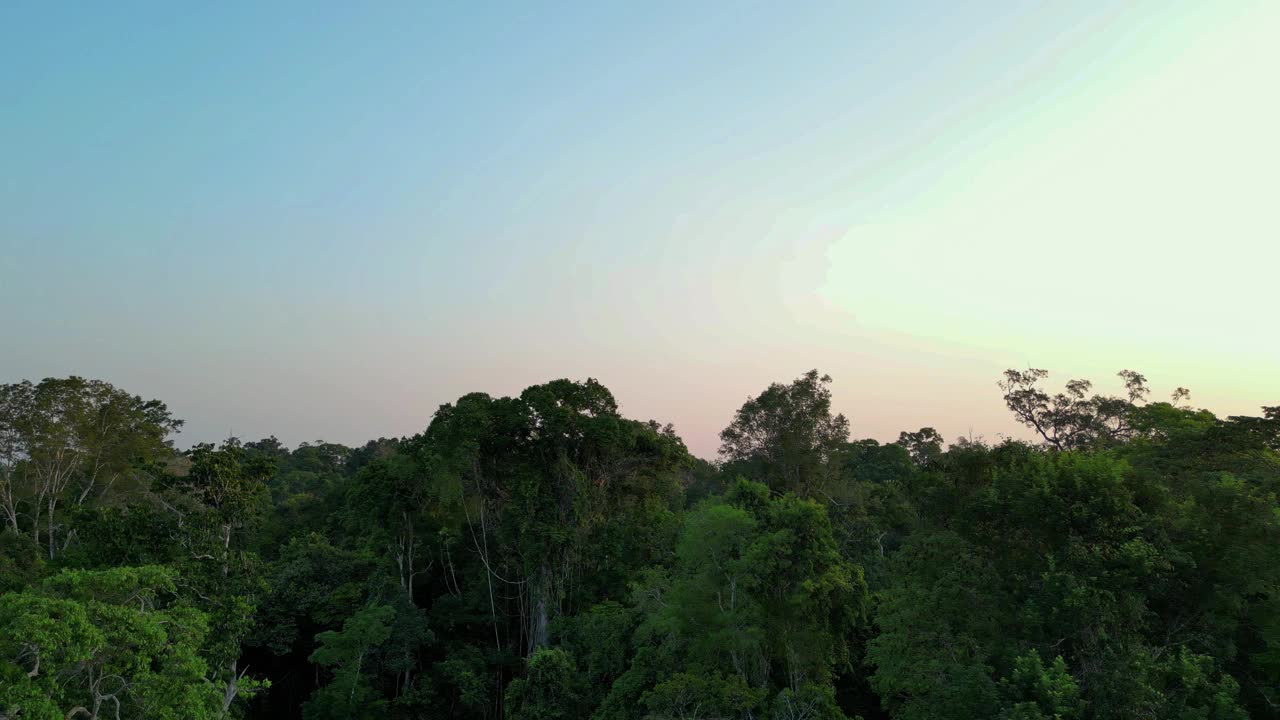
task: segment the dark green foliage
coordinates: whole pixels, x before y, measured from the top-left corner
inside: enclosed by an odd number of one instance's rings
[[[636,619],[636,611],[612,600],[593,606],[579,615],[564,618],[558,623],[555,634],[562,646],[576,657],[585,686],[583,693],[588,705],[594,707],[598,705],[614,682],[628,669],[630,642]]]
[[[41,576],[43,564],[39,545],[26,535],[20,535],[10,529],[0,530],[0,594],[19,591],[31,585]]]
[[[835,469],[834,459],[849,437],[849,422],[843,415],[831,413],[831,377],[812,370],[788,385],[774,383],[758,396],[750,399],[738,410],[732,423],[721,434],[721,454],[730,464],[730,472],[747,474],[778,490],[788,490],[806,495],[819,493],[830,481]]]
[[[582,680],[578,675],[571,655],[560,648],[540,648],[529,658],[524,676],[511,682],[506,692],[505,709],[507,717],[517,720],[570,720],[581,716],[583,711],[583,696]]]
[[[837,705],[832,687],[806,684],[797,689],[787,688],[778,693],[771,704],[769,717],[773,720],[846,720],[846,716]]]
[[[1080,690],[1061,656],[1056,657],[1051,665],[1046,666],[1036,651],[1032,650],[1015,659],[1010,677],[1001,680],[1000,691],[1005,708],[1000,717],[1010,720],[1030,720],[1042,718],[1046,720],[1073,720],[1083,717],[1084,703],[1080,696]]]
[[[673,675],[659,683],[642,697],[644,704],[654,717],[669,718],[705,718],[742,717],[761,705],[766,695],[766,690],[751,687],[740,675],[732,674],[726,676],[718,672],[708,674],[680,672]]]
[[[720,463],[693,458],[670,426],[624,418],[612,394],[596,381],[555,380],[507,398],[474,393],[440,407],[423,433],[355,448],[317,441],[290,450],[274,438],[173,450],[169,434],[180,424],[159,404],[80,377],[0,387],[0,718],[115,717],[175,718],[412,718],[652,720],[683,718],[774,720],[1280,720],[1280,409],[1225,419],[1186,406],[1187,392],[1150,404],[1144,377],[1123,371],[1124,392],[1111,397],[1077,380],[1055,395],[1042,389],[1043,370],[1007,372],[1004,401],[1039,443],[960,440],[948,446],[932,427],[901,433],[895,443],[848,439],[848,421],[831,410],[830,379],[814,371],[748,399],[725,432]]]
[[[316,636],[318,647],[308,658],[312,663],[334,670],[332,680],[317,691],[314,697],[303,706],[303,716],[309,720],[348,718],[376,718],[384,716],[387,703],[371,684],[365,672],[366,661],[374,650],[392,636],[390,624],[395,615],[394,610],[386,605],[363,608],[345,620],[341,631],[325,631]]]

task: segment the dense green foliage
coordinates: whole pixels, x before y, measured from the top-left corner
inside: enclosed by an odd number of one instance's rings
[[[1226,419],[1185,407],[1186,391],[1150,404],[1144,377],[1126,370],[1122,397],[1097,396],[1083,380],[1054,395],[1042,389],[1043,370],[1009,371],[1000,385],[1012,414],[1037,440],[946,443],[931,427],[903,433],[896,443],[849,439],[849,422],[831,411],[830,379],[813,371],[748,400],[724,431],[720,463],[695,459],[669,426],[626,419],[600,383],[557,380],[502,399],[474,393],[440,408],[422,434],[349,448],[320,441],[289,450],[274,439],[172,448],[179,424],[162,404],[76,377],[0,387],[0,718],[420,718],[640,720],[650,718],[1055,720],[1280,718],[1280,409]]]

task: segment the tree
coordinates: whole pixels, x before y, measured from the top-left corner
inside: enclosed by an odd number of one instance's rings
[[[997,651],[992,642],[1002,642],[1003,620],[1009,609],[996,570],[968,543],[953,533],[934,533],[914,538],[893,560],[893,583],[881,592],[874,619],[880,631],[869,643],[865,660],[875,668],[869,682],[892,717],[907,720],[965,720],[994,716],[1000,706],[991,663]]]
[[[849,422],[842,414],[831,415],[831,377],[812,370],[788,385],[773,383],[758,396],[747,400],[736,413],[733,422],[721,432],[720,455],[726,462],[743,466],[735,469],[764,481],[772,490],[791,491],[807,496],[820,492],[833,474],[831,461],[849,435]]]
[[[1061,656],[1056,657],[1051,665],[1046,667],[1038,652],[1032,649],[1015,660],[1011,675],[1000,682],[1000,690],[1004,700],[1005,708],[1000,716],[1001,720],[1077,720],[1083,716],[1085,707],[1079,688]]]
[[[553,630],[553,636],[559,640],[561,647],[575,658],[579,666],[579,675],[584,681],[583,694],[590,707],[597,707],[616,679],[626,672],[630,658],[630,641],[637,618],[633,610],[616,601],[609,600],[598,604],[575,616],[563,618]]]
[[[1038,383],[1049,375],[1047,370],[1032,368],[1025,371],[1007,370],[998,385],[1004,392],[1005,403],[1021,423],[1034,430],[1046,444],[1056,450],[1082,449],[1112,445],[1135,437],[1134,414],[1150,394],[1144,375],[1130,370],[1123,370],[1118,373],[1125,386],[1125,397],[1089,395],[1092,385],[1091,381],[1076,379],[1068,381],[1063,392],[1052,395],[1038,387]],[[1189,396],[1187,389],[1178,387],[1171,397],[1175,405]]]
[[[901,432],[897,444],[907,449],[913,461],[920,466],[926,466],[937,462],[942,457],[944,439],[934,428],[925,427],[915,432]]]
[[[624,594],[628,575],[664,548],[657,542],[671,533],[683,474],[690,465],[687,449],[668,428],[621,418],[609,389],[590,379],[582,383],[562,379],[526,389],[518,398],[497,398],[475,393],[441,407],[424,435],[408,443],[423,465],[423,495],[431,497],[443,516],[444,532],[477,561],[497,653],[512,644],[499,625],[500,596],[518,592],[516,642],[527,657],[550,641],[550,627],[561,616],[592,603],[600,593]],[[454,547],[446,543],[442,548],[447,573],[455,568]]]
[[[186,589],[214,621],[212,640],[205,653],[211,660],[211,681],[223,690],[222,714],[228,714],[237,698],[249,699],[261,684],[239,667],[242,642],[252,630],[256,600],[264,591],[257,555],[245,550],[248,531],[255,526],[270,504],[266,483],[274,471],[274,459],[260,453],[246,453],[238,440],[231,438],[218,447],[199,443],[188,453],[189,465],[185,473],[163,477],[158,487],[175,501],[168,506],[173,509],[184,532],[179,539],[190,554],[186,561]]]
[[[142,717],[176,720],[214,718],[218,715],[218,692],[203,680],[205,661],[197,654],[207,631],[206,615],[192,608],[170,603],[176,588],[174,571],[158,566],[95,571],[64,570],[35,588],[0,596],[0,715],[13,718]]]
[[[363,672],[368,656],[382,643],[390,637],[394,610],[385,604],[364,608],[345,621],[341,631],[326,631],[315,637],[319,646],[309,659],[320,666],[335,668],[332,681],[321,689],[304,707],[304,715],[308,720],[341,719],[372,720],[385,716],[386,701],[381,698]]]
[[[696,699],[707,692],[720,696],[723,685],[689,684],[677,674],[685,671],[700,676],[717,673],[726,682],[760,691],[751,704],[785,688],[830,688],[836,669],[850,661],[848,640],[863,617],[868,600],[861,570],[841,558],[823,504],[791,495],[775,496],[762,484],[740,480],[726,497],[706,500],[686,517],[668,587],[661,593],[648,622],[674,658],[677,675],[658,682],[648,703],[667,705],[682,697],[679,705],[714,707]]]
[[[27,536],[6,528],[0,530],[0,594],[20,591],[31,585],[43,575],[43,566],[39,545]]]
[[[24,424],[31,413],[32,388],[30,383],[0,385],[0,511],[7,526],[15,533],[20,532],[19,511],[20,488],[19,463],[24,460],[25,454]],[[38,535],[38,526],[32,530],[33,537]]]
[[[831,687],[806,684],[795,689],[786,688],[775,697],[771,707],[770,720],[848,720],[837,704]]]
[[[271,692],[251,703],[257,717],[296,715],[300,703],[315,691],[322,672],[309,658],[319,649],[318,638],[328,632],[341,632],[345,622],[372,604],[390,606],[394,615],[389,622],[391,638],[363,663],[362,674],[369,675],[367,685],[380,691],[375,696],[382,697],[381,675],[392,672],[404,675],[406,659],[416,662],[418,652],[429,638],[425,624],[398,589],[387,557],[370,554],[366,548],[351,545],[340,534],[313,532],[307,536],[294,537],[263,570],[263,590],[254,602],[255,620],[253,631],[245,638],[242,661],[274,678]],[[397,690],[402,696],[408,689],[402,681]]]
[[[394,560],[399,584],[412,604],[420,576],[428,572],[434,564],[430,521],[441,519],[433,516],[437,499],[430,491],[414,458],[404,454],[395,454],[373,461],[361,468],[349,484],[345,494],[347,522],[353,536],[364,536],[377,551],[388,553]]]
[[[165,486],[175,489],[196,502],[197,506],[216,529],[223,575],[229,572],[234,539],[247,527],[258,520],[268,507],[267,481],[274,472],[274,461],[268,456],[246,453],[238,440],[231,438],[218,447],[207,443],[198,444],[189,451],[190,466],[185,474],[169,478]]]
[[[643,701],[655,717],[689,720],[750,717],[749,713],[763,702],[767,694],[764,689],[751,687],[741,676],[735,674],[725,675],[718,672],[707,674],[682,672],[674,675],[660,683],[644,695]]]
[[[105,382],[72,376],[64,379],[48,378],[35,385],[28,381],[0,386],[0,507],[10,527],[18,530],[18,499],[24,498],[31,518],[30,533],[37,539],[41,531],[40,518],[44,514],[47,556],[53,558],[58,553],[59,507],[67,499],[78,505],[110,491],[120,480],[170,451],[169,436],[178,430],[183,422],[172,417],[164,403],[131,395]],[[73,530],[64,540],[70,542]]]
[[[561,648],[541,648],[528,659],[525,677],[512,681],[506,693],[506,717],[516,720],[570,720],[581,717],[582,691],[572,656]]]

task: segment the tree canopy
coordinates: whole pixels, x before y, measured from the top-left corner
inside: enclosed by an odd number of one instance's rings
[[[1029,440],[947,442],[933,427],[904,430],[892,442],[851,436],[850,420],[834,411],[830,377],[813,370],[748,398],[725,429],[714,463],[692,456],[670,424],[626,418],[613,394],[597,381],[552,380],[507,398],[472,392],[438,408],[420,434],[352,447],[316,440],[291,449],[274,437],[174,446],[181,424],[161,402],[134,396],[105,382],[75,377],[0,385],[0,718],[413,718],[651,720],[682,718],[773,720],[1233,720],[1280,717],[1280,406],[1265,406],[1257,416],[1224,417],[1192,407],[1185,388],[1156,403],[1143,375],[1122,370],[1118,395],[1100,394],[1084,379],[1052,392],[1044,369],[1008,370],[998,383],[1014,423],[1025,425]]]

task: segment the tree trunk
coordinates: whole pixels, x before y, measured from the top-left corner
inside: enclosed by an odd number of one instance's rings
[[[6,497],[3,506],[6,523],[16,535],[20,533],[17,513],[16,504],[10,497]]]
[[[231,706],[238,694],[238,682],[242,674],[237,674],[238,664],[238,659],[232,659],[229,665],[229,678],[224,693],[221,710],[219,717],[227,717]]]
[[[528,654],[532,656],[537,649],[548,644],[551,583],[551,573],[544,564],[539,571],[536,581],[530,585],[531,599],[531,610]]]
[[[47,521],[48,531],[47,535],[49,544],[48,551],[49,558],[53,559],[56,553],[55,524],[56,498],[51,494],[48,503]]]
[[[229,548],[232,528],[229,523],[223,526],[224,553],[222,571],[224,578],[228,576],[229,572],[230,556],[230,552]]]
[[[15,534],[20,533],[17,510],[17,501],[14,486],[14,478],[11,461],[6,460],[2,467],[4,467],[4,473],[0,480],[0,509],[3,509],[7,525],[12,528]]]
[[[32,521],[31,536],[38,549],[40,542],[40,514],[41,504],[38,500],[32,504]]]

